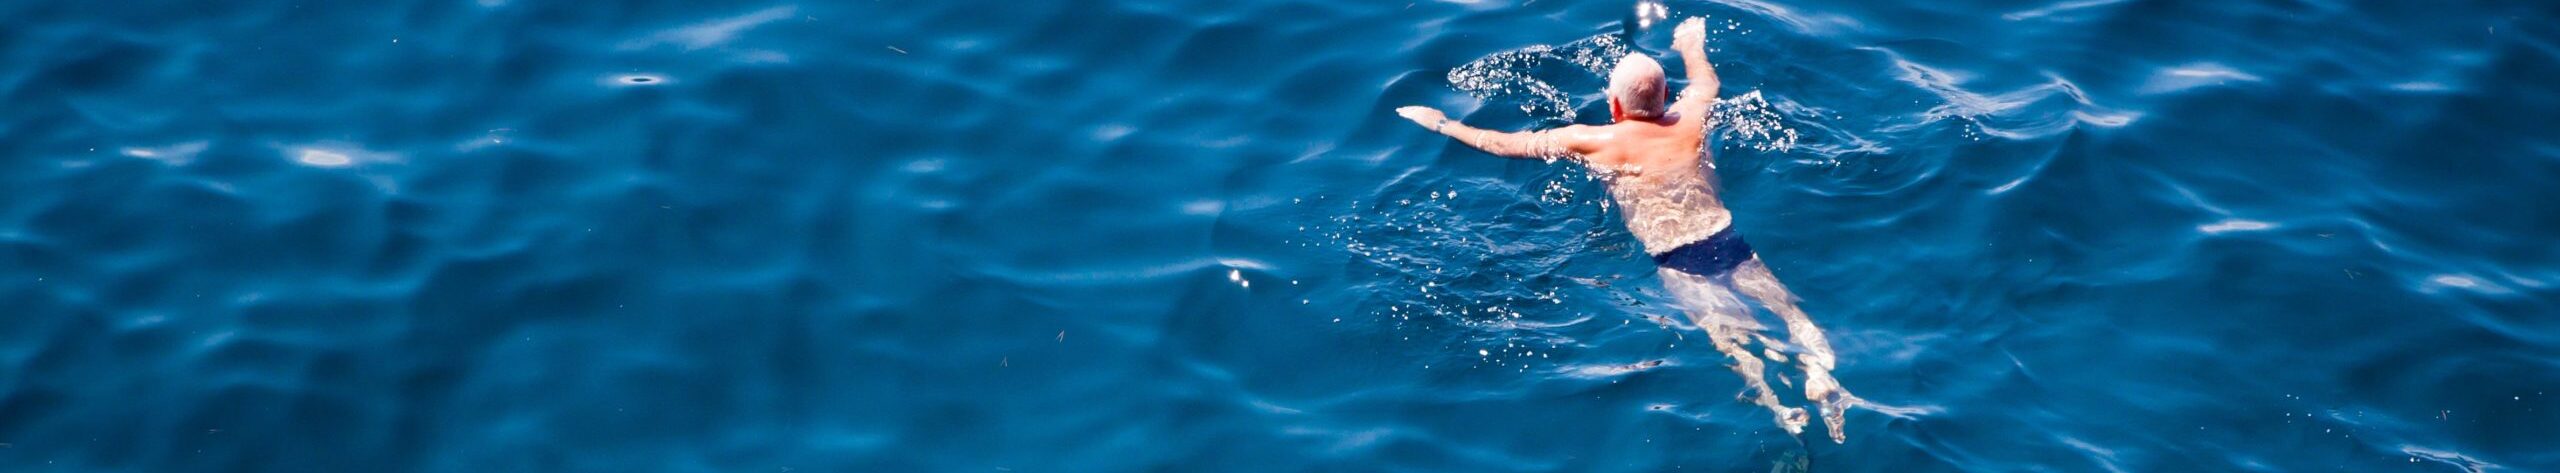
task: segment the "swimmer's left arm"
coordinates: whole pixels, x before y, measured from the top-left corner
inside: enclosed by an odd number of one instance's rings
[[[1534,158],[1545,159],[1572,158],[1587,150],[1582,149],[1589,140],[1583,138],[1579,127],[1527,132],[1501,132],[1472,127],[1446,118],[1445,114],[1435,109],[1418,106],[1408,106],[1397,109],[1398,114],[1422,126],[1488,153],[1511,158]]]

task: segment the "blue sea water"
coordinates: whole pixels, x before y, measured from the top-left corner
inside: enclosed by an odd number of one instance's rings
[[[1637,28],[1629,1],[1121,0],[773,3],[468,1],[12,2],[0,6],[0,471],[2560,471],[2560,103],[2560,8],[2549,2],[2014,0],[1934,2],[1671,0],[1673,16],[1704,16],[1733,117],[1714,146],[1738,226],[1830,335],[1842,382],[1876,407],[1849,413],[1846,443],[1780,431],[1671,304],[1598,183],[1570,165],[1490,158],[1398,120],[1393,107],[1422,103],[1496,129],[1596,122],[1606,115],[1591,61],[1625,49],[1668,57],[1669,28]]]

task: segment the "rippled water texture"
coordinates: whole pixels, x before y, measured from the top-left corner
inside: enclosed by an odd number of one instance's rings
[[[0,7],[0,471],[2560,471],[2560,87],[2560,9],[2549,2],[1671,0],[1669,17],[1706,16],[1728,103],[1716,148],[1738,226],[1830,335],[1841,382],[1881,407],[1849,413],[1846,444],[1780,432],[1670,300],[1598,183],[1570,165],[1488,158],[1398,120],[1394,106],[1437,105],[1480,127],[1521,128],[1600,120],[1599,70],[1617,50],[1667,55],[1668,28],[1634,29],[1631,1],[913,1],[737,4],[478,1],[10,2]]]

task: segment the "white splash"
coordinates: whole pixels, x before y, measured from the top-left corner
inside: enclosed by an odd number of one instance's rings
[[[1585,80],[1602,80],[1616,60],[1629,52],[1626,44],[1615,34],[1602,34],[1559,45],[1535,45],[1488,55],[1451,70],[1445,79],[1455,88],[1487,101],[1516,101],[1524,114],[1563,123],[1571,123],[1577,118],[1572,93],[1565,92],[1549,81],[1568,77],[1540,77],[1541,69],[1552,63],[1564,63],[1575,67]]]
[[[1797,130],[1787,124],[1787,117],[1757,89],[1731,97],[1717,100],[1711,109],[1712,125],[1717,128],[1711,131],[1726,142],[1762,152],[1786,152],[1792,150],[1801,138]]]

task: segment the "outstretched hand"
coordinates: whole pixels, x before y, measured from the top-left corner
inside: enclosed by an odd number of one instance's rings
[[[1421,106],[1407,106],[1396,109],[1397,114],[1419,125],[1436,131],[1446,119],[1445,113],[1429,107]]]
[[[1703,39],[1705,26],[1702,18],[1692,17],[1685,20],[1675,29],[1672,48],[1683,51],[1703,53]]]

